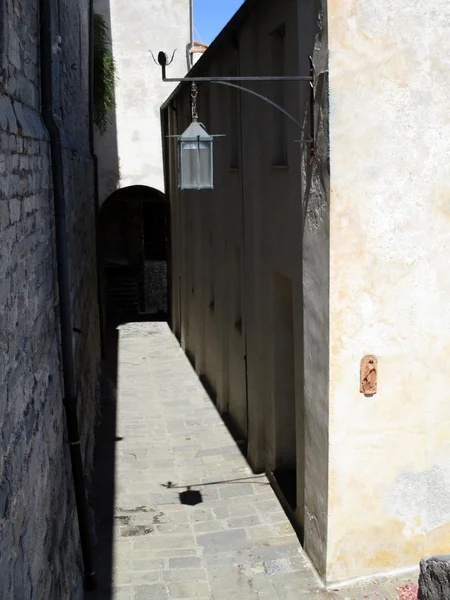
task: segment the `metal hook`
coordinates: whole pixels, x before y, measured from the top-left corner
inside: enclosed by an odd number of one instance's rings
[[[175,49],[170,60],[168,58],[167,54],[164,52],[160,51],[158,54],[158,58],[156,60],[152,51],[150,49],[149,51],[155,63],[159,65],[164,67],[171,64],[173,62],[177,49]]]
[[[152,51],[150,49],[149,51],[156,65],[161,65],[161,61],[164,62],[165,65],[167,61],[167,55],[164,54],[166,53],[161,52],[160,51],[158,55],[158,59],[157,61]]]
[[[167,65],[169,65],[173,62],[177,49],[175,49],[169,62],[167,62]]]

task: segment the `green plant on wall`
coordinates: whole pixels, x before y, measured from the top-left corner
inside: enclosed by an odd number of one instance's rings
[[[93,19],[93,59],[94,81],[94,122],[98,129],[103,134],[112,123],[112,111],[115,107],[115,94],[116,68],[112,52],[108,25],[102,15],[94,12]]]

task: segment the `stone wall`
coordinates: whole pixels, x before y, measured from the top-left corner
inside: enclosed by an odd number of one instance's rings
[[[145,311],[149,313],[160,313],[167,314],[168,307],[167,302],[167,261],[151,261],[147,260],[144,265],[145,306]]]
[[[39,4],[37,0],[0,0],[0,376],[0,573],[0,598],[43,599],[82,598],[82,577],[78,530],[61,392],[62,384],[53,197],[48,136],[40,117],[39,60]],[[96,410],[99,351],[96,287],[92,169],[88,148],[87,63],[87,41],[88,1],[78,0],[74,2],[60,2],[61,19],[58,34],[62,37],[60,98],[64,147],[65,178],[71,266],[73,325],[83,333],[74,333],[76,372],[86,470],[91,468],[93,448],[93,426]]]

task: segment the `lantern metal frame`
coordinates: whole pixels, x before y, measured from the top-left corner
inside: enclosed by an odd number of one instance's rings
[[[183,134],[167,136],[165,137],[178,139],[178,179],[179,183],[178,188],[181,190],[190,190],[213,189],[213,147],[212,142],[215,137],[222,137],[226,134],[209,134],[204,128],[203,124],[196,119],[193,119],[187,130]],[[184,184],[183,161],[183,143],[197,143],[198,147],[198,152],[197,157],[199,174],[200,172],[199,155],[201,143],[207,143],[211,145],[209,159],[211,172],[210,185],[188,185]],[[204,129],[204,136],[200,135],[195,136],[186,136],[186,132],[195,124]]]
[[[253,81],[258,82],[264,81],[271,82],[282,82],[289,81],[309,83],[310,89],[309,99],[310,121],[309,137],[303,137],[296,142],[302,143],[311,144],[310,154],[311,156],[310,164],[314,161],[316,148],[315,127],[315,68],[313,60],[311,56],[308,57],[310,66],[309,71],[309,75],[287,76],[236,76],[222,77],[218,76],[210,77],[197,77],[169,78],[166,74],[166,67],[172,62],[173,58],[169,61],[167,54],[163,51],[159,51],[156,63],[161,66],[162,76],[162,81],[172,83],[181,83],[188,82],[196,84],[197,82],[214,83],[227,86],[250,94],[260,99],[269,104],[282,113],[288,118],[305,134],[305,130],[302,124],[292,115],[282,107],[267,97],[253,90],[233,82],[249,82]],[[181,137],[179,136],[168,136],[171,137]]]
[[[198,121],[198,116],[196,106],[198,92],[196,82],[191,82],[191,97],[192,101],[191,108],[192,122],[182,135],[170,135],[165,137],[177,139],[178,145],[178,188],[181,190],[188,190],[213,189],[214,172],[213,169],[213,139],[216,137],[224,137],[225,134],[209,134],[202,123]],[[200,179],[201,171],[201,162],[200,158],[201,144],[209,144],[209,165],[210,173],[209,184],[202,184],[197,180],[196,184],[191,183],[186,185],[185,180],[183,155],[183,151],[192,151],[193,148],[186,149],[182,144],[192,144],[197,143],[197,153],[196,157],[198,176]]]

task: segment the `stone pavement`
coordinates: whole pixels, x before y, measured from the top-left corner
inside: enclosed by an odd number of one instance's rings
[[[352,599],[373,598],[394,600],[401,581],[370,582],[362,586],[346,587],[338,591],[324,589],[307,559],[289,522],[265,476],[253,474],[166,323],[134,323],[119,327],[117,403],[109,400],[103,408],[103,419],[109,426],[110,455],[99,449],[95,479],[97,483],[96,516],[98,538],[96,551],[99,575],[99,590],[87,597],[102,600],[161,600],[172,599],[255,600]]]

